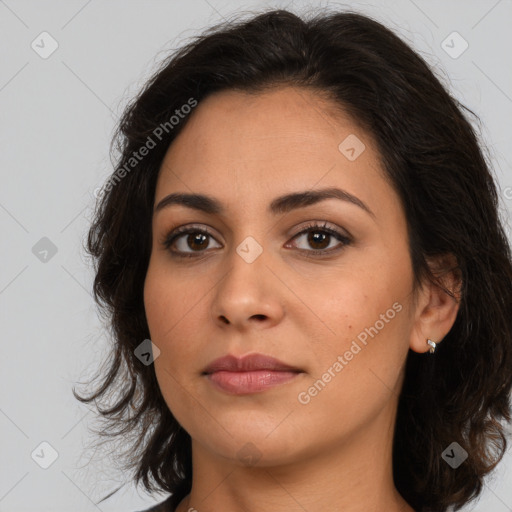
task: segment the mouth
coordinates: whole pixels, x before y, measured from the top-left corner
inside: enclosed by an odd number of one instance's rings
[[[217,359],[205,368],[202,374],[213,385],[218,389],[231,394],[239,395],[260,392],[291,381],[304,371],[300,369],[286,364],[274,358],[260,354],[253,354],[240,358],[230,355]]]

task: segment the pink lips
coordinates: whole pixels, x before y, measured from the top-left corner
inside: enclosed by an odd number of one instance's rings
[[[291,380],[296,377],[299,373],[304,373],[299,369],[288,365],[274,358],[259,354],[252,354],[239,359],[231,355],[217,359],[207,366],[203,372],[210,382],[220,389],[231,394],[246,394],[263,391],[277,385]]]

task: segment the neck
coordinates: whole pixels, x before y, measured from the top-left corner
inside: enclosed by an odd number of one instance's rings
[[[415,512],[395,489],[392,474],[392,449],[393,429],[386,428],[394,414],[393,410],[384,410],[381,416],[372,424],[360,428],[339,442],[336,449],[329,445],[313,453],[303,453],[287,464],[247,467],[220,457],[205,449],[198,442],[192,441],[193,465],[192,491],[180,504],[176,512],[217,512],[221,510],[227,512],[271,510],[275,512],[341,510],[345,512]]]

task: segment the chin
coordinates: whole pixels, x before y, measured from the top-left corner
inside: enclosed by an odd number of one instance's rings
[[[241,466],[260,467],[267,467],[285,465],[295,463],[308,456],[307,452],[315,449],[310,445],[303,446],[304,441],[290,426],[284,426],[285,420],[282,424],[283,417],[276,421],[267,415],[258,417],[257,413],[251,415],[250,421],[243,421],[243,417],[228,423],[222,422],[229,425],[228,432],[221,428],[213,428],[204,429],[205,425],[196,425],[197,430],[192,435],[198,444],[203,445],[209,451],[231,463]]]

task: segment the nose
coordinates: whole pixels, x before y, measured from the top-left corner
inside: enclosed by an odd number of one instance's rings
[[[268,260],[264,250],[256,259],[247,258],[242,250],[238,252],[233,249],[228,264],[228,270],[216,287],[212,302],[212,316],[215,324],[225,329],[227,326],[240,331],[245,331],[255,328],[260,329],[270,327],[279,323],[284,316],[283,297],[283,285],[267,264]]]

